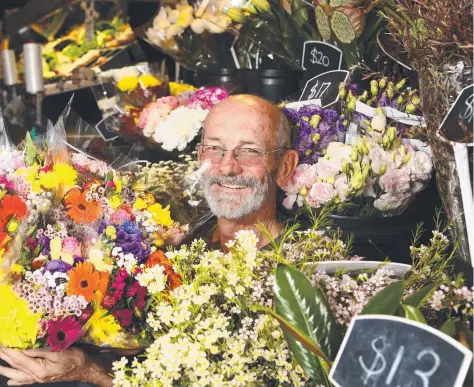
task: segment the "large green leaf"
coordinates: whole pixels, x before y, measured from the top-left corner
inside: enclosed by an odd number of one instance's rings
[[[277,268],[276,277],[275,296],[277,313],[285,319],[293,326],[309,337],[324,353],[329,360],[334,360],[341,341],[341,328],[336,322],[322,290],[313,288],[309,280],[301,273],[281,263]],[[320,361],[299,341],[290,334],[284,330],[290,349],[301,366],[316,382],[324,383],[323,372]]]
[[[423,324],[427,324],[427,323],[423,315],[419,309],[413,306],[409,305],[402,304],[401,306],[404,312],[404,317],[410,320],[412,320]]]
[[[403,302],[404,304],[409,305],[416,307],[420,307],[434,292],[437,289],[438,285],[436,284],[430,284],[420,289],[406,298],[405,298]]]
[[[391,284],[384,289],[379,292],[366,304],[361,313],[362,315],[373,314],[395,315],[400,305],[402,298],[405,285],[405,281],[398,281]]]
[[[450,318],[441,326],[440,331],[451,337],[454,337],[456,333],[456,327],[455,323],[453,319]]]
[[[456,335],[459,342],[460,342],[472,351],[473,349],[474,338],[473,333],[466,325],[466,324],[459,320],[455,322],[456,330]]]

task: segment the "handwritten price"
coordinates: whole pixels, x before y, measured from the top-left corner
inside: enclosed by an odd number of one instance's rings
[[[387,362],[383,354],[385,348],[389,346],[386,342],[385,337],[380,336],[371,341],[371,346],[375,353],[375,356],[370,367],[366,365],[362,356],[359,356],[358,360],[365,374],[362,380],[365,386],[373,377],[383,374],[387,366]],[[434,363],[430,370],[424,371],[416,369],[413,373],[420,378],[423,384],[423,387],[429,387],[430,383],[430,379],[435,373],[441,364],[441,360],[437,353],[430,349],[418,352],[417,359],[419,361],[426,356],[431,356],[434,362]],[[394,361],[385,380],[385,385],[390,386],[399,367],[402,361],[405,350],[405,346],[400,346]],[[381,347],[377,347],[377,343],[381,343]]]
[[[311,89],[311,93],[308,97],[308,99],[322,99],[323,97],[328,91],[331,84],[330,82],[323,82],[320,84],[319,80]]]
[[[315,48],[313,48],[311,52],[311,58],[310,60],[312,64],[319,64],[325,67],[328,67],[330,63],[328,56],[326,56]]]
[[[473,94],[467,98],[465,102],[466,110],[458,116],[460,119],[466,121],[469,125],[472,122],[474,113],[474,94]]]

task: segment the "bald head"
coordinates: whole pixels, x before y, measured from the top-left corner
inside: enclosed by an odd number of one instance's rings
[[[238,126],[243,124],[237,121],[254,120],[258,120],[261,128],[261,135],[266,137],[264,139],[268,146],[274,148],[291,148],[291,128],[287,119],[282,110],[273,104],[262,98],[256,96],[243,94],[232,96],[220,102],[211,109],[207,117],[202,135],[205,139],[205,132],[209,122],[223,119],[229,122],[236,121],[237,127],[234,129],[238,131]]]

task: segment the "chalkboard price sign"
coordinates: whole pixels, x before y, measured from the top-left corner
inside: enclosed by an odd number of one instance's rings
[[[339,85],[341,82],[345,82],[349,74],[349,72],[345,70],[332,70],[312,78],[307,82],[299,100],[301,101],[315,99],[320,99],[323,107],[333,104],[339,99]]]
[[[312,74],[318,74],[334,70],[339,70],[341,67],[343,54],[340,49],[328,43],[317,41],[305,41],[303,49],[303,54],[302,63],[303,69],[308,71]]]
[[[340,387],[462,387],[465,378],[472,360],[472,353],[465,347],[450,337],[435,329],[420,323],[398,317],[376,315],[358,316],[352,321],[330,372],[329,378],[334,385]]]
[[[474,84],[463,89],[452,106],[450,110],[440,126],[440,133],[448,140],[454,142],[473,143],[474,111]]]

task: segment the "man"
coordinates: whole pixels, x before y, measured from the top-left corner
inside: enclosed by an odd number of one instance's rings
[[[237,95],[221,102],[210,111],[205,123],[201,143],[198,147],[198,156],[201,162],[208,165],[201,182],[201,186],[210,209],[217,218],[217,224],[210,236],[212,247],[226,250],[226,243],[232,239],[237,231],[245,229],[254,231],[259,236],[259,248],[267,245],[271,240],[266,234],[261,232],[259,225],[265,226],[273,239],[279,235],[283,227],[276,216],[277,198],[277,186],[283,187],[289,180],[298,162],[298,153],[290,149],[291,141],[291,129],[281,110],[261,98],[247,95]],[[103,359],[96,355],[88,355],[77,347],[58,353],[43,351],[19,351],[0,349],[0,357],[14,368],[0,367],[0,374],[10,379],[9,385],[27,385],[35,382],[66,381],[78,380],[104,387],[112,386],[112,379],[109,375],[110,367],[105,366]]]

